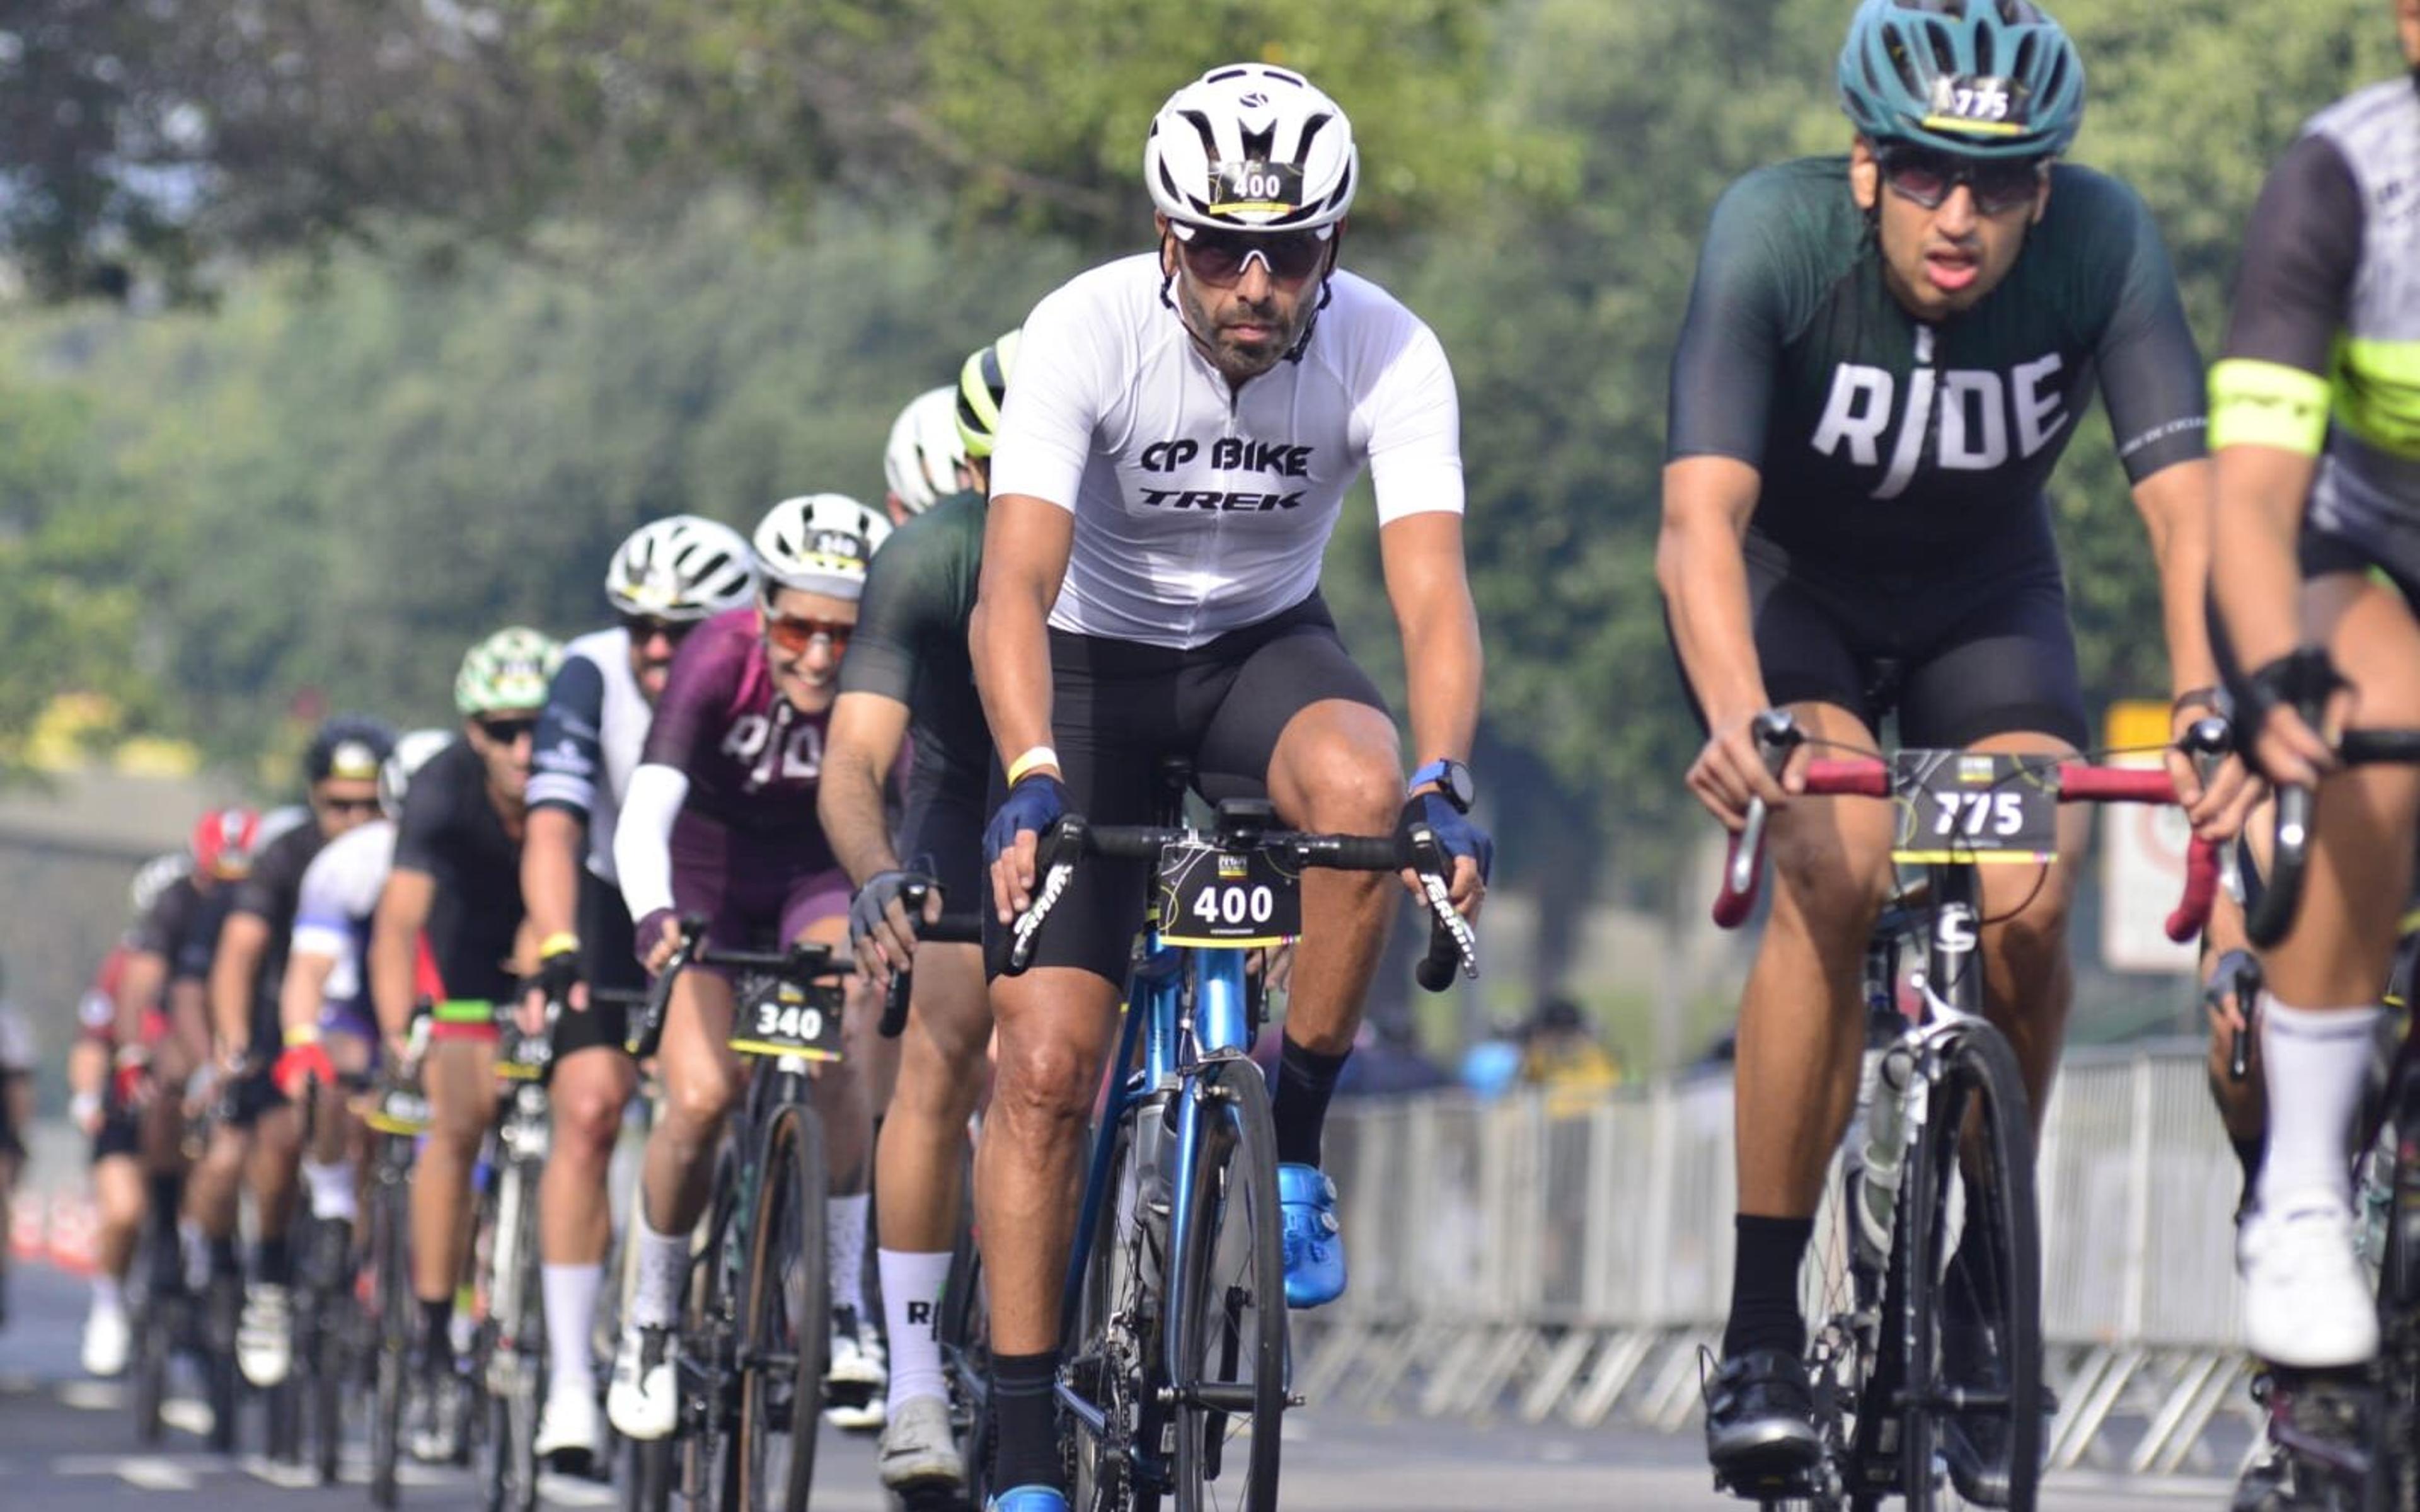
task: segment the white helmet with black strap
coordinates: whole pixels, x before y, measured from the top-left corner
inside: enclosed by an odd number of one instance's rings
[[[763,588],[768,595],[784,587],[852,600],[861,597],[868,563],[892,528],[880,513],[844,494],[817,493],[782,501],[768,512],[754,531],[753,546]]]
[[[943,498],[962,490],[959,470],[967,458],[956,419],[956,390],[946,386],[922,393],[898,414],[891,432],[883,463],[889,490],[909,513],[921,514]]]
[[[628,535],[614,552],[606,579],[606,593],[615,610],[623,615],[676,622],[701,620],[748,603],[755,581],[748,542],[730,527],[698,516],[683,514],[650,521]]]
[[[1357,156],[1349,121],[1337,102],[1296,72],[1265,64],[1241,63],[1212,69],[1171,97],[1154,119],[1145,148],[1145,178],[1156,208],[1178,224],[1250,232],[1325,231],[1344,218],[1358,185]]]

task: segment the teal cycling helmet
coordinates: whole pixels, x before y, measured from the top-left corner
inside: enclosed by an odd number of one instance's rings
[[[1861,135],[1875,143],[1911,143],[1977,158],[2034,158],[2060,153],[2073,141],[2085,113],[2085,71],[2074,47],[2057,23],[2028,0],[1862,0],[1838,59],[1838,82],[1843,108]]]

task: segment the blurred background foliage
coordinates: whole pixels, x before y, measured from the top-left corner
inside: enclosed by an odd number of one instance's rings
[[[1367,171],[1345,256],[1405,298],[1443,336],[1462,389],[1472,562],[1490,652],[1484,760],[1509,887],[1535,890],[1554,917],[1606,894],[1669,906],[1697,823],[1677,779],[1695,740],[1670,669],[1652,572],[1668,358],[1708,208],[1728,179],[1766,160],[1846,147],[1829,80],[1848,0],[1333,0],[1315,8],[1267,0],[0,0],[0,231],[12,281],[0,369],[0,767],[14,760],[35,713],[64,690],[105,693],[124,732],[186,735],[225,762],[257,757],[300,695],[436,719],[459,646],[506,619],[576,632],[603,618],[596,581],[612,543],[647,516],[688,508],[745,525],[779,496],[827,487],[878,497],[880,446],[895,409],[1088,262],[1149,244],[1139,144],[1156,102],[1207,65],[1249,56],[1304,68],[1352,112]],[[2385,0],[2305,0],[2285,20],[2211,0],[2068,0],[2055,8],[2087,59],[2092,105],[2075,159],[2127,177],[2158,215],[2206,352],[2219,336],[2240,230],[2267,164],[2309,111],[2395,67]],[[2086,424],[2055,486],[2087,679],[2096,699],[2164,690],[2152,572],[2102,425]],[[1331,554],[1330,592],[1360,652],[1400,679],[1367,508],[1353,509]]]

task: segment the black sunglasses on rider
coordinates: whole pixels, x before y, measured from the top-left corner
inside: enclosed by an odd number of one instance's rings
[[[1181,259],[1198,282],[1221,288],[1239,282],[1250,258],[1258,255],[1274,281],[1297,283],[1318,270],[1326,254],[1330,239],[1311,230],[1271,233],[1248,233],[1171,224]]]
[[[1876,157],[1885,184],[1897,195],[1928,209],[1938,208],[1962,182],[1970,188],[1978,212],[1987,215],[2000,214],[2032,202],[2047,173],[2047,158],[1984,160],[1964,158],[1928,147],[1896,145],[1877,148]]]
[[[533,737],[539,721],[535,716],[482,716],[475,721],[485,736],[498,746],[508,747],[524,737]]]
[[[620,623],[633,645],[643,647],[658,635],[662,636],[669,645],[676,649],[699,622],[693,621],[677,621],[639,614],[622,614]]]

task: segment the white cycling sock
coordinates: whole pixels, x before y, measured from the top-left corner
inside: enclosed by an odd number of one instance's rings
[[[830,1294],[834,1307],[846,1306],[862,1312],[864,1293],[862,1267],[870,1198],[866,1194],[827,1198],[827,1231]]]
[[[590,1341],[596,1304],[602,1287],[602,1264],[547,1264],[542,1265],[543,1302],[551,1375],[549,1391],[575,1389],[585,1395],[593,1387],[594,1368]]]
[[[2257,1193],[2259,1206],[2267,1208],[2300,1194],[2325,1192],[2350,1201],[2349,1146],[2351,1125],[2369,1075],[2380,1009],[2371,1005],[2319,1011],[2290,1008],[2264,991],[2260,1000],[2262,1048],[2269,1112],[2268,1144]]]
[[[356,1222],[358,1210],[354,1169],[350,1164],[343,1161],[326,1163],[307,1159],[301,1164],[308,1189],[311,1213],[322,1221]]]
[[[107,1312],[124,1312],[122,1286],[119,1279],[101,1271],[92,1277],[92,1304],[95,1311]]]
[[[627,1323],[638,1327],[671,1327],[676,1320],[679,1300],[690,1259],[690,1234],[665,1235],[655,1232],[646,1218],[644,1197],[633,1205],[634,1242],[637,1247],[638,1269]]]
[[[891,1355],[888,1403],[894,1416],[908,1400],[918,1396],[947,1399],[938,1333],[939,1311],[953,1257],[948,1253],[902,1252],[882,1247],[877,1254]]]

